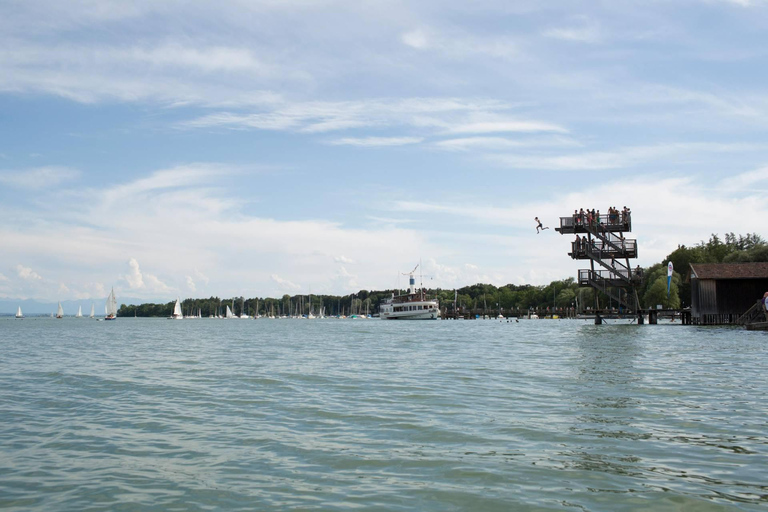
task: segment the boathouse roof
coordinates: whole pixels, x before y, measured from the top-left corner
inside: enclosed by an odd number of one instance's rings
[[[702,263],[690,264],[692,278],[703,279],[764,279],[768,278],[768,262],[752,262],[748,263]]]

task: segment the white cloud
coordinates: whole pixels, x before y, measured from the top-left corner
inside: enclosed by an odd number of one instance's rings
[[[403,34],[401,36],[401,40],[404,44],[413,48],[420,49],[424,49],[428,47],[428,37],[424,30],[417,29]]]
[[[732,192],[754,192],[756,186],[762,185],[764,191],[768,184],[768,167],[764,167],[755,170],[742,173],[723,179],[719,185],[722,190],[726,190]]]
[[[664,125],[674,125],[674,121],[682,121],[682,126],[690,126],[692,119],[705,119],[711,123],[716,119],[759,122],[765,118],[768,111],[768,99],[765,95],[748,90],[736,92],[716,89],[709,91],[701,89],[693,89],[677,85],[658,83],[638,82],[619,89],[607,89],[599,92],[595,97],[601,105],[606,103],[619,105],[625,109],[627,121],[637,122],[636,119],[645,120],[648,108],[660,108],[660,113],[655,115],[664,121]]]
[[[312,220],[280,221],[244,213],[232,187],[211,188],[206,185],[227,170],[214,166],[189,165],[201,173],[188,180],[182,179],[185,173],[161,171],[139,180],[81,193],[75,206],[76,215],[70,212],[67,221],[97,223],[96,230],[108,219],[110,239],[90,236],[89,230],[75,229],[57,225],[55,243],[64,245],[63,254],[73,251],[72,258],[80,259],[84,244],[105,260],[120,258],[122,251],[131,250],[136,261],[149,261],[163,281],[140,270],[144,294],[180,289],[185,286],[186,276],[195,276],[195,268],[216,269],[211,279],[217,293],[226,290],[243,295],[281,289],[297,290],[296,282],[309,282],[316,291],[328,290],[334,277],[334,269],[328,265],[329,258],[316,258],[315,253],[329,256],[342,254],[351,261],[359,261],[370,250],[383,260],[376,265],[386,271],[386,260],[403,251],[390,249],[405,243],[416,246],[417,236],[411,232],[388,228],[370,231],[344,228],[336,223]],[[253,264],[246,265],[241,254],[248,254]],[[281,278],[286,272],[291,274],[290,280]],[[138,274],[132,280],[138,284]],[[168,218],[170,222],[157,222]]]
[[[190,276],[186,276],[186,284],[189,291],[194,292],[196,291],[196,286],[194,281],[192,277]]]
[[[502,137],[468,137],[447,139],[435,142],[434,144],[437,148],[452,151],[486,150],[491,151],[500,151],[512,149],[544,147],[580,147],[581,145],[573,139],[559,136],[554,136],[549,138],[525,139],[513,139]]]
[[[343,255],[341,255],[334,258],[334,261],[338,263],[342,263],[353,264],[355,263],[355,261]]]
[[[598,31],[590,27],[588,28],[563,28],[551,29],[544,32],[544,36],[569,41],[593,43],[600,41],[600,35]]]
[[[72,297],[79,300],[107,297],[108,293],[103,283],[97,282],[89,282],[79,286],[70,283],[70,289],[72,289]]]
[[[278,285],[280,290],[289,291],[297,291],[301,289],[300,286],[287,280],[282,278],[275,274],[270,275],[270,279]]]
[[[405,212],[424,213],[447,214],[459,216],[470,219],[476,219],[488,224],[508,226],[520,226],[529,224],[526,214],[528,206],[524,205],[517,207],[497,207],[472,204],[462,200],[456,204],[443,204],[413,201],[395,201],[391,206],[394,211]]]
[[[505,121],[503,122],[481,122],[456,125],[448,130],[449,133],[461,134],[470,133],[491,133],[514,132],[532,133],[539,132],[550,132],[567,133],[568,130],[560,126],[550,123],[531,121]]]
[[[196,268],[195,267],[194,272],[195,278],[199,281],[201,281],[207,285],[210,281],[209,277],[204,274],[201,272]]]
[[[42,280],[41,276],[28,267],[24,267],[23,265],[19,264],[16,268],[19,277],[25,280],[31,280],[33,281],[38,280]]]
[[[214,113],[179,123],[179,128],[199,128],[222,127],[243,129],[248,128],[279,131],[287,130],[308,133],[319,133],[365,127],[412,126],[422,128],[439,128],[446,129],[459,125],[469,125],[480,120],[487,122],[484,126],[478,125],[478,129],[501,131],[562,131],[558,127],[534,121],[527,124],[525,120],[511,120],[501,117],[499,113],[511,109],[514,105],[496,100],[448,98],[406,98],[402,99],[372,99],[361,101],[284,103],[271,105],[263,111],[249,114],[239,114],[228,112]],[[369,138],[374,141],[386,141],[388,138]],[[496,127],[489,126],[492,121],[497,121]],[[364,138],[350,138],[349,140],[367,140]],[[501,126],[502,122],[507,122],[507,126]]]
[[[337,270],[332,282],[335,289],[348,293],[352,291],[357,291],[360,286],[358,282],[358,275],[350,273],[343,264]]]
[[[376,223],[388,225],[407,224],[415,222],[415,219],[399,218],[372,216],[368,215],[366,218]]]
[[[449,59],[463,60],[463,59],[487,57],[494,59],[510,60],[521,57],[519,42],[505,35],[478,35],[457,31],[449,31],[430,28],[419,28],[401,34],[400,41],[405,45],[416,50],[433,53]]]
[[[37,189],[54,187],[68,181],[74,180],[81,175],[79,171],[70,168],[58,166],[50,166],[34,168],[24,169],[4,170],[0,171],[0,184],[4,184],[13,187],[25,189]]]
[[[144,287],[143,277],[138,262],[135,258],[131,258],[128,263],[130,268],[130,272],[123,278],[128,282],[130,289],[140,289]]]
[[[308,79],[303,72],[285,67],[279,62],[261,61],[250,48],[225,46],[192,46],[190,41],[157,42],[147,46],[131,46],[132,40],[118,46],[93,43],[88,44],[59,42],[53,46],[15,39],[5,42],[5,50],[0,49],[0,65],[7,71],[0,76],[0,91],[50,94],[85,103],[109,101],[158,102],[177,105],[182,104],[213,105],[219,104],[260,105],[273,100],[278,96],[268,91],[273,81],[280,80],[301,82]],[[242,85],[246,82],[252,85],[247,88]],[[222,76],[226,76],[229,80],[221,81]]]
[[[149,293],[162,295],[166,295],[174,290],[159,279],[155,275],[145,273],[144,276],[145,281],[146,289]]]
[[[172,291],[170,287],[161,281],[155,276],[141,271],[139,263],[136,258],[132,258],[127,262],[130,269],[129,274],[120,277],[127,282],[131,290],[137,290],[159,294],[165,294]]]
[[[689,162],[701,161],[705,154],[741,152],[759,149],[760,146],[745,144],[691,143],[681,143],[677,144],[661,144],[653,146],[641,146],[620,148],[610,151],[603,151],[583,152],[578,154],[558,155],[545,155],[505,154],[489,155],[488,159],[508,167],[558,171],[595,170],[604,170],[628,168],[663,158],[667,159],[674,158]]]
[[[366,147],[385,147],[407,145],[421,143],[424,139],[420,137],[367,137],[363,138],[344,138],[330,141],[329,144],[334,145],[348,145]]]
[[[754,0],[723,0],[727,3],[730,3],[738,5],[744,7],[750,7],[758,3],[758,1]]]
[[[601,31],[598,25],[593,21],[584,17],[580,17],[573,26],[565,27],[551,28],[544,31],[543,34],[546,37],[558,39],[567,41],[585,43],[596,43],[601,41],[602,37]]]
[[[117,58],[123,61],[135,61],[140,64],[147,64],[164,68],[168,67],[191,68],[206,72],[249,71],[264,73],[268,71],[266,66],[255,57],[249,49],[226,47],[192,48],[176,44],[165,44],[161,46],[145,48],[141,47],[136,47],[125,50],[108,48],[99,52],[96,57],[104,60]]]
[[[0,274],[0,281],[9,281],[9,280],[6,276],[1,273]]]

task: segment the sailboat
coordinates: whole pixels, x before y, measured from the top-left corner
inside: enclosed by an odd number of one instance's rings
[[[92,306],[91,311],[89,317],[90,318],[94,318],[95,314],[95,307],[93,303],[92,302]]]
[[[307,319],[314,319],[316,318],[312,311],[312,301],[311,294],[309,294],[308,300],[309,304],[309,308],[308,312]]]
[[[225,318],[229,319],[234,318],[238,318],[233,314],[231,309],[230,308],[228,304],[226,307],[226,309]]]
[[[82,318],[82,308],[83,307],[79,306],[77,314],[74,316],[77,318]]]
[[[105,307],[106,317],[105,315],[105,320],[116,320],[117,310],[116,298],[114,292],[113,287],[110,294],[107,299]]]
[[[22,313],[21,307],[19,305],[17,312],[15,316],[15,318],[19,319],[23,319],[24,317]]]
[[[60,302],[58,304],[57,312],[55,317],[58,319],[64,318],[63,317],[63,309]]]
[[[173,312],[170,318],[168,319],[175,319],[179,320],[184,318],[182,313],[180,300],[178,297],[175,303]]]

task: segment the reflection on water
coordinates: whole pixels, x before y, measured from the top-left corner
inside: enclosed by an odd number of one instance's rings
[[[163,510],[346,509],[362,507],[385,510],[714,510],[763,508],[768,501],[764,472],[768,464],[767,345],[764,338],[745,331],[649,326],[596,326],[567,321],[390,323],[378,321],[168,321],[124,318],[115,323],[45,319],[20,322],[0,320],[0,508],[15,510],[79,510],[150,509]]]

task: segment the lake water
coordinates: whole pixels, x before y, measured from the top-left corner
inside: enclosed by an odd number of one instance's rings
[[[594,325],[576,320],[387,322],[378,320],[183,320],[121,318],[111,323],[85,319],[5,318],[0,319],[0,509],[25,511],[168,510],[492,510],[671,511],[764,510],[768,504],[768,333],[711,327]]]

